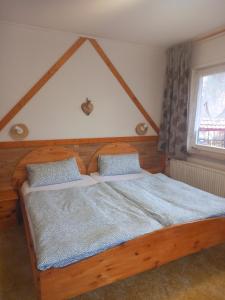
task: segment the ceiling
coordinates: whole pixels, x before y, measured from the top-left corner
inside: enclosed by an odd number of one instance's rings
[[[221,28],[225,26],[225,0],[0,0],[0,20],[10,22],[26,24],[60,30],[74,32],[85,35],[102,37],[138,43],[151,44],[167,46],[187,40]]]

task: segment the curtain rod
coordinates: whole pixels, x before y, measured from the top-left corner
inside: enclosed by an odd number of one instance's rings
[[[193,39],[194,42],[198,42],[206,40],[217,36],[221,34],[225,34],[225,28],[222,28],[218,30],[207,34],[201,36]]]

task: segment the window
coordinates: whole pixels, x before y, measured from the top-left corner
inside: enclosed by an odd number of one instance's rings
[[[202,69],[195,72],[193,78],[192,109],[192,117],[190,120],[190,147],[210,151],[225,152],[225,65],[222,66]]]

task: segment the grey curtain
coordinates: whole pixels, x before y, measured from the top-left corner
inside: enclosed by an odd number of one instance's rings
[[[168,156],[180,159],[185,159],[187,152],[187,141],[188,119],[189,91],[191,71],[191,43],[185,43],[169,48],[167,51],[167,63],[166,78],[162,111],[159,140],[159,150],[164,151]]]

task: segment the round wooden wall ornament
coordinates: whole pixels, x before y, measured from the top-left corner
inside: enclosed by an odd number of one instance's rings
[[[145,123],[139,123],[136,127],[135,129],[137,134],[140,135],[144,135],[146,134],[148,129],[148,125]]]
[[[9,132],[9,136],[10,135],[12,139],[17,140],[22,140],[26,138],[28,136],[29,132],[29,131],[26,125],[21,123],[20,124],[16,124],[11,127]]]

